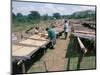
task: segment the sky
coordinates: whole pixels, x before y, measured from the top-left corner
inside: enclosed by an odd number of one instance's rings
[[[93,6],[89,6],[77,5],[73,5],[65,4],[67,5],[63,4],[58,4],[46,3],[42,3],[28,2],[20,2],[12,1],[12,9],[13,7],[12,12],[16,14],[19,13],[23,13],[21,14],[26,15],[30,14],[30,11],[37,11],[42,15],[49,14],[47,15],[52,15],[54,13],[60,13],[62,15],[69,15],[77,11],[90,10],[95,10],[95,7]]]

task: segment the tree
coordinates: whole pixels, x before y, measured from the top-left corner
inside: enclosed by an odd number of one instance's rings
[[[17,13],[16,18],[17,21],[22,22],[26,22],[24,21],[24,17],[21,13]]]
[[[13,12],[12,15],[13,20],[16,16]]]
[[[22,17],[23,15],[21,13],[17,13],[17,17]]]
[[[54,13],[53,16],[54,18],[58,19],[62,18],[61,17],[60,13]]]
[[[12,21],[15,22],[16,20],[16,16],[13,12],[12,14]]]
[[[48,20],[49,17],[48,14],[44,14],[46,15],[43,15],[42,19],[43,17],[43,20]]]
[[[32,20],[40,20],[40,13],[39,13],[36,11],[31,11],[31,12],[28,16],[29,19]]]

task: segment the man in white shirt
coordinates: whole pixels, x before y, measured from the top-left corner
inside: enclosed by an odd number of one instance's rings
[[[67,38],[68,30],[69,32],[68,22],[69,21],[65,20],[64,25],[64,30],[65,40]]]
[[[17,36],[13,33],[12,34],[12,42],[17,40]]]

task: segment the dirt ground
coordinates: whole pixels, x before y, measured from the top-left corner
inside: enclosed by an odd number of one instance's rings
[[[28,72],[34,72],[32,71],[36,72],[40,72],[51,71],[62,71],[66,70],[67,62],[66,63],[67,59],[64,57],[66,56],[67,48],[69,41],[70,37],[69,39],[69,34],[67,38],[65,41],[64,36],[61,36],[61,37],[57,39],[57,41],[55,49],[51,49],[47,50],[46,54],[44,54],[42,58],[39,60],[41,61],[39,61],[32,65],[32,66],[29,70]]]
[[[67,48],[70,41],[70,37],[69,39],[70,34],[69,32],[67,39],[65,41],[64,36],[61,36],[61,37],[57,39],[57,41],[55,49],[48,49],[47,51],[40,60],[33,64],[29,70],[28,69],[27,73],[42,72],[49,72],[62,71],[66,71],[67,70],[69,58],[65,58],[67,52]],[[96,64],[95,59],[96,61],[95,56],[91,56],[89,57],[84,57],[83,60],[80,65],[80,69],[95,69],[96,65],[94,64]],[[78,57],[73,57],[75,58],[70,58],[69,70],[77,70],[77,65]]]

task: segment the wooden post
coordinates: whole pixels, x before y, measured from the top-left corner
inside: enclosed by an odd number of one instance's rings
[[[17,65],[19,65],[23,62],[22,61],[23,60],[18,61]]]
[[[86,54],[87,50],[82,42],[78,36],[77,40],[78,39],[79,44],[81,48],[82,51],[83,49],[84,54],[85,52]]]
[[[46,46],[43,47],[44,49],[43,55],[44,54],[46,53]]]
[[[82,60],[84,56],[84,53],[88,52],[87,51],[87,50],[83,44],[79,37],[77,38],[81,49],[79,52],[79,54],[77,66],[77,70],[81,69],[80,68],[80,65]]]
[[[20,65],[21,63],[22,69],[22,73],[25,73],[26,69],[25,71],[25,64],[23,60],[19,60],[21,61],[18,61],[17,65]]]
[[[90,34],[95,35],[97,33],[93,32],[83,31],[82,30],[80,31],[76,30],[75,33],[79,33],[86,34]]]
[[[44,63],[44,64],[46,72],[48,72],[45,60]]]
[[[80,69],[80,65],[84,56],[84,54],[82,50],[80,50],[78,58],[77,69],[78,71]]]
[[[25,73],[26,69],[25,71],[25,64],[23,60],[22,63],[22,73]]]

